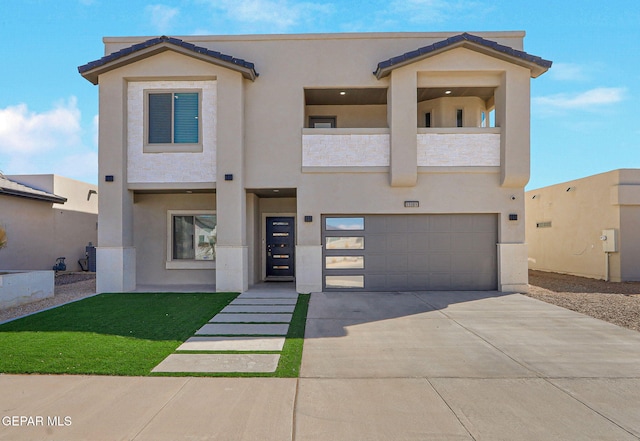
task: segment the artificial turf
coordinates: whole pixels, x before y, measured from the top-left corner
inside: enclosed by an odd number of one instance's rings
[[[128,375],[149,375],[150,371],[204,324],[234,299],[238,293],[119,293],[115,294],[102,294],[0,325],[0,372],[9,373]]]
[[[299,295],[276,372],[271,373],[245,374],[241,373],[183,374],[150,373],[152,369],[173,352],[212,317],[230,303],[239,294],[235,293],[119,293],[115,294],[102,294],[0,325],[0,373],[29,374],[74,374],[140,376],[154,375],[185,376],[243,376],[298,377],[301,363],[307,312],[310,295]]]

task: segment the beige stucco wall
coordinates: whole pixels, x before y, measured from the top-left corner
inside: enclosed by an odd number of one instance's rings
[[[137,284],[144,285],[204,284],[215,285],[215,269],[167,269],[168,254],[167,245],[169,231],[167,215],[168,210],[216,210],[216,195],[211,193],[205,194],[187,194],[183,192],[171,194],[145,194],[137,193],[134,198],[134,222],[135,234],[134,245],[136,249]]]
[[[378,80],[372,73],[379,61],[446,39],[456,33],[402,33],[269,36],[180,37],[187,41],[254,62],[260,75],[255,82],[243,79],[239,72],[168,51],[123,66],[100,75],[100,173],[101,209],[99,246],[124,256],[134,247],[137,270],[104,268],[104,276],[98,275],[99,288],[125,286],[138,276],[137,284],[152,280],[183,283],[187,276],[160,268],[160,263],[145,257],[155,251],[139,237],[147,222],[166,222],[160,214],[170,196],[139,194],[133,192],[215,189],[220,251],[215,275],[218,290],[243,289],[261,278],[263,214],[269,211],[297,214],[299,278],[307,289],[319,289],[321,231],[319,221],[323,213],[498,213],[500,221],[499,242],[521,250],[508,252],[516,256],[524,247],[524,208],[523,189],[529,178],[529,69],[464,48],[453,49],[394,70],[389,76]],[[216,182],[171,181],[129,182],[127,117],[128,84],[135,81],[160,81],[216,81]],[[490,161],[432,166],[418,161],[417,87],[495,87],[496,124],[499,138],[499,159],[494,151]],[[373,165],[356,161],[345,169],[330,162],[317,167],[303,167],[303,130],[311,114],[338,116],[338,128],[382,128],[388,131],[388,158]],[[387,88],[387,106],[305,106],[304,88],[340,88]],[[465,125],[478,126],[478,116],[485,107],[483,100],[466,99],[461,102],[438,102],[442,108],[465,106]],[[246,189],[273,189],[297,189],[297,199],[282,201],[247,196]],[[522,50],[523,32],[481,33],[482,37]],[[513,287],[526,285],[518,260],[505,259],[505,274],[514,274],[504,284]],[[147,38],[105,38],[105,53],[111,53]],[[419,209],[404,209],[404,200],[420,200]],[[314,215],[314,223],[301,223],[303,215]],[[115,175],[114,182],[103,182],[106,174]],[[508,214],[518,214],[519,221],[508,221]],[[317,54],[332,54],[327,63]],[[233,181],[221,180],[225,174],[233,174]]]
[[[615,170],[609,172],[526,192],[526,230],[529,247],[529,267],[533,269],[572,274],[604,280],[606,273],[606,258],[600,237],[604,229],[617,229],[619,252],[610,253],[610,281],[640,280],[638,267],[640,232],[639,226],[640,214],[640,170]],[[536,228],[536,223],[551,222],[551,228]]]
[[[50,270],[58,257],[66,257],[65,262],[69,271],[81,271],[78,260],[85,257],[85,247],[91,242],[95,245],[97,241],[97,220],[98,194],[91,194],[88,201],[89,190],[98,191],[98,186],[55,175],[14,175],[7,178],[22,184],[67,198],[67,202],[59,204],[9,196],[0,196],[0,224],[7,230],[8,246],[0,251],[0,268],[12,270]]]

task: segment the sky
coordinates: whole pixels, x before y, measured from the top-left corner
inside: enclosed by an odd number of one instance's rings
[[[0,166],[0,171],[6,175],[52,173],[97,184],[98,89],[78,74],[77,67],[103,57],[103,36],[211,35],[358,32],[468,32],[525,30],[524,51],[554,62],[548,73],[531,80],[531,179],[526,190],[538,188],[620,168],[640,168],[640,122],[638,118],[640,95],[640,0],[384,0],[319,1],[280,0],[0,0]]]

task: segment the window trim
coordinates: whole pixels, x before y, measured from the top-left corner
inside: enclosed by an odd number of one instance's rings
[[[311,115],[307,118],[309,118],[309,128],[321,128],[328,129],[325,127],[315,127],[315,123],[319,123],[330,124],[331,128],[337,128],[337,116],[327,116],[315,115]]]
[[[188,216],[211,215],[217,215],[216,210],[167,210],[167,225],[166,248],[166,256],[165,269],[170,270],[176,270],[185,269],[189,270],[216,269],[216,260],[201,260],[179,259],[173,259],[173,216]]]
[[[202,112],[203,88],[186,88],[156,89],[143,89],[143,153],[203,153],[203,117]],[[198,143],[149,143],[149,95],[155,93],[171,93],[173,99],[173,95],[177,93],[198,93]],[[172,137],[173,135],[174,113],[172,108]]]

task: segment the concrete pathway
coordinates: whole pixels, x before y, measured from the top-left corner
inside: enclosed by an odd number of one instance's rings
[[[281,352],[283,347],[298,296],[292,284],[261,284],[241,294],[197,331],[195,336],[190,338],[151,371],[158,373],[262,373],[275,372],[281,355],[273,352]]]
[[[323,293],[311,295],[301,373],[299,379],[249,378],[34,376],[0,375],[0,440],[174,440],[178,439],[266,441],[439,440],[443,441],[640,440],[640,334],[523,296],[494,293],[449,292],[445,293]],[[43,424],[35,424],[37,416],[43,417]]]

